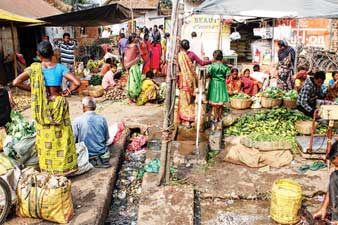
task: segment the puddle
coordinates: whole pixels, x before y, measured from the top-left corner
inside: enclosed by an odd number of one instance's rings
[[[236,200],[221,200],[217,199],[211,200],[201,200],[200,205],[201,214],[201,218],[200,225],[253,225],[272,224],[276,224],[269,218],[269,211],[270,201],[258,201]]]

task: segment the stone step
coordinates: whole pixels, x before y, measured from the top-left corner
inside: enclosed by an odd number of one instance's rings
[[[154,185],[154,181],[158,176],[151,174],[150,177],[146,175],[149,173],[145,173],[144,182],[150,182],[149,185],[153,188],[147,188],[143,189],[139,205],[138,218],[138,225],[157,225],[161,224],[170,225],[193,225],[194,211],[194,192],[192,187],[182,186],[159,186]]]

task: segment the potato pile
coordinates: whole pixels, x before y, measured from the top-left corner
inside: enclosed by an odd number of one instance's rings
[[[15,105],[15,110],[20,112],[25,110],[29,108],[31,105],[31,98],[30,94],[29,96],[23,95],[19,95],[21,96],[13,96],[13,98]]]
[[[121,101],[127,98],[127,96],[124,89],[121,85],[116,85],[118,86],[113,86],[115,87],[111,89],[107,91],[106,90],[105,99],[108,100],[117,101]]]

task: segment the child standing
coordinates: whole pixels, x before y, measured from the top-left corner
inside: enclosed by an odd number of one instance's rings
[[[229,101],[229,95],[226,86],[225,78],[229,71],[229,70],[228,66],[222,63],[223,58],[223,54],[221,50],[216,50],[213,54],[214,61],[208,68],[208,72],[211,78],[208,91],[208,99],[209,105],[213,107],[214,113],[214,118],[217,122],[221,120],[223,106],[224,104],[225,103]]]

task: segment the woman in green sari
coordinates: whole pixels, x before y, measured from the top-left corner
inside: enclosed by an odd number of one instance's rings
[[[227,102],[229,101],[229,95],[227,89],[225,80],[226,76],[229,72],[229,68],[224,64],[222,62],[223,58],[223,54],[221,50],[217,50],[213,52],[214,61],[208,68],[208,72],[211,78],[208,90],[208,99],[209,105],[213,107],[214,113],[214,119],[218,122],[221,120],[223,105]]]
[[[129,37],[128,40],[128,44],[126,48],[124,59],[124,66],[128,71],[127,93],[129,97],[132,102],[135,102],[141,91],[142,80],[141,76],[141,72],[139,64],[141,53],[138,43],[139,42],[136,33],[132,33]]]
[[[52,62],[53,50],[51,45],[48,41],[44,41],[38,44],[38,53],[41,63],[34,63],[29,67],[13,81],[13,85],[27,91],[31,91],[33,118],[35,121],[37,133],[36,136],[36,150],[38,155],[40,171],[46,172],[57,175],[62,175],[66,176],[76,171],[78,167],[77,162],[77,158],[74,139],[71,124],[69,112],[69,107],[65,97],[69,95],[80,86],[80,80],[70,73],[68,69],[62,64]],[[61,85],[63,76],[72,83],[71,88],[61,92]],[[29,79],[30,85],[23,83]]]

